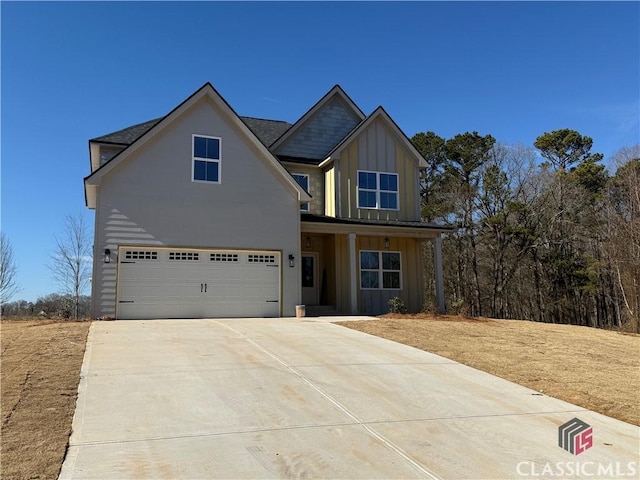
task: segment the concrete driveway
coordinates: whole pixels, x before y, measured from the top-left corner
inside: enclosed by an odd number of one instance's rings
[[[90,329],[70,444],[60,479],[325,478],[398,479],[421,478],[638,478],[639,428],[552,398],[432,354],[314,319],[234,319],[95,322]],[[593,427],[593,447],[576,456],[558,447],[558,426],[576,417]]]

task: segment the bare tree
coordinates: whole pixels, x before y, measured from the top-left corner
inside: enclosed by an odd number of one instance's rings
[[[13,249],[11,244],[6,236],[3,232],[0,232],[0,304],[4,304],[10,301],[11,299],[20,289],[17,283],[17,269]]]
[[[606,243],[606,248],[610,257],[615,278],[626,316],[635,326],[635,330],[640,334],[640,144],[633,147],[626,147],[617,152],[613,159],[613,163],[618,168],[610,183],[607,202],[607,222],[606,226],[609,233]]]
[[[56,244],[49,267],[54,278],[66,293],[72,296],[74,300],[73,311],[73,318],[78,319],[79,304],[81,296],[88,286],[91,278],[91,240],[85,220],[81,215],[74,216],[68,215],[65,220],[62,236],[55,238]]]

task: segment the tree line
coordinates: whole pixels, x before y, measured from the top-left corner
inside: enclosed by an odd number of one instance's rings
[[[443,237],[444,274],[446,301],[449,310],[475,316],[522,319],[605,328],[625,326],[640,332],[640,145],[621,149],[611,160],[613,172],[609,173],[602,163],[603,155],[591,152],[593,140],[573,130],[562,129],[541,134],[531,146],[499,144],[493,136],[467,132],[446,140],[432,132],[418,133],[411,140],[428,164],[421,178],[422,219],[426,222],[450,225],[453,229]],[[432,286],[427,290],[430,304],[434,303]],[[426,278],[433,278],[431,264]]]
[[[42,317],[46,318],[50,317],[57,318],[88,318],[91,313],[91,297],[87,295],[81,295],[76,299],[75,295],[67,294],[52,293],[37,298],[35,302],[20,300],[4,303],[2,306],[2,315],[9,317]]]
[[[17,278],[18,270],[12,245],[4,232],[0,232],[0,313],[4,316],[47,316],[79,319],[88,317],[90,313],[90,298],[84,294],[90,284],[91,274],[91,236],[83,215],[67,215],[64,222],[62,234],[54,236],[55,245],[50,256],[50,261],[47,266],[54,280],[58,285],[61,291],[38,298],[35,303],[22,300],[10,302],[21,290]]]

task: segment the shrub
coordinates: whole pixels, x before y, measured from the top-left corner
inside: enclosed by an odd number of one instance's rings
[[[398,313],[402,314],[407,313],[407,310],[403,300],[399,297],[396,296],[388,300],[389,309],[389,313]]]

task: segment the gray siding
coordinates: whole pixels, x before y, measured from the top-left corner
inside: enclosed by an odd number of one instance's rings
[[[231,126],[210,102],[201,101],[175,120],[160,133],[105,176],[100,187],[96,211],[93,291],[94,311],[95,316],[115,316],[117,263],[115,256],[118,245],[148,245],[208,248],[279,250],[285,260],[291,253],[299,260],[299,205],[296,197],[285,184],[283,179],[261,158],[261,154],[240,131]],[[221,184],[192,183],[192,134],[216,136],[222,139]],[[286,261],[282,268],[282,315],[293,315],[300,296],[299,262],[291,269]],[[113,260],[108,265],[103,262],[104,248],[111,249]]]
[[[113,158],[118,153],[123,150],[124,147],[118,147],[104,146],[104,145],[100,147],[100,157],[99,166],[103,165]]]
[[[327,155],[360,121],[354,112],[346,106],[337,98],[332,98],[300,126],[294,134],[282,145],[276,151],[277,155],[319,159],[324,159]]]
[[[313,197],[309,205],[309,213],[320,215],[324,215],[325,210],[324,199],[325,194],[324,179],[324,174],[316,167],[312,167],[301,165],[296,165],[288,164],[284,166],[291,173],[305,174],[309,176],[309,189],[308,193]]]

